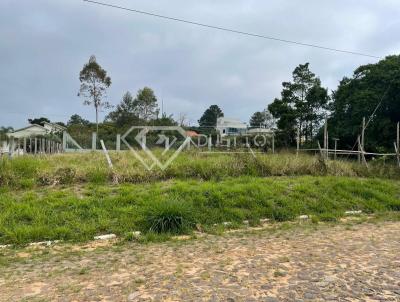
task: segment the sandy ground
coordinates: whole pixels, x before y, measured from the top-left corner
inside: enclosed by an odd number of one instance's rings
[[[109,243],[91,244],[84,246],[63,245],[33,250],[29,249],[1,251],[0,282],[0,301],[271,301],[400,301],[400,222],[379,222],[348,225],[344,224],[327,227],[299,227],[276,230],[242,231],[222,236],[208,235],[199,239],[142,245],[135,243],[113,244]]]

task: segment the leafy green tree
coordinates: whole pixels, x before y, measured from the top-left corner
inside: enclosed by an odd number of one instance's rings
[[[114,111],[110,112],[106,118],[106,120],[115,123],[118,127],[122,127],[127,125],[131,125],[138,124],[139,120],[138,111],[138,103],[133,97],[129,91],[124,94],[121,102]]]
[[[73,114],[75,115],[72,115],[67,123],[67,126],[75,125],[79,125],[84,126],[90,125],[90,121],[87,120],[83,118],[79,115],[77,114]]]
[[[164,113],[161,117],[153,121],[154,126],[177,126],[178,124],[173,118],[173,116],[171,115],[168,116]]]
[[[14,131],[14,128],[12,127],[6,127],[2,126],[1,128],[0,126],[0,135],[1,137],[5,136],[8,132],[10,132]]]
[[[362,117],[366,117],[367,123],[371,116],[370,122],[365,133],[365,149],[372,151],[383,151],[388,150],[393,151],[393,142],[396,136],[396,124],[400,119],[400,55],[386,56],[386,58],[375,64],[370,64],[361,66],[355,70],[351,78],[344,77],[339,86],[333,94],[333,101],[330,107],[331,112],[331,116],[328,122],[330,137],[336,137],[340,139],[339,143],[342,148],[352,148],[356,141],[357,137],[361,132]]]
[[[151,88],[147,87],[144,88],[138,91],[136,98],[133,103],[133,105],[135,108],[135,112],[139,118],[147,122],[151,120],[156,119],[159,113],[159,111],[157,103],[157,98],[154,93],[154,92]]]
[[[265,110],[261,112],[255,112],[252,116],[250,120],[250,126],[252,127],[256,127],[269,128],[267,129],[273,128],[275,124],[274,119],[272,115],[268,110]]]
[[[50,120],[49,119],[44,117],[42,117],[38,118],[28,119],[28,121],[30,124],[34,124],[43,126],[45,122],[46,123],[50,123]]]
[[[6,127],[2,126],[1,128],[0,126],[0,145],[4,139],[5,141],[7,138],[6,134],[15,130],[14,129],[13,127]],[[1,144],[0,146],[1,148]]]
[[[204,112],[202,116],[198,122],[201,127],[215,127],[217,122],[217,120],[219,117],[223,117],[224,115],[221,109],[216,105],[212,105]]]
[[[82,96],[84,99],[84,105],[93,105],[95,109],[96,113],[96,129],[98,133],[98,120],[99,110],[104,107],[105,108],[111,108],[111,104],[103,99],[106,97],[106,90],[110,87],[111,83],[111,78],[107,76],[107,72],[98,64],[94,55],[92,55],[89,60],[89,62],[85,64],[79,75],[79,79],[81,83],[80,90],[77,96]]]
[[[269,110],[278,121],[278,128],[284,131],[289,137],[292,142],[298,127],[302,136],[303,134],[308,142],[310,141],[318,128],[321,120],[328,106],[329,98],[327,89],[321,87],[321,81],[315,74],[310,71],[309,66],[309,62],[305,64],[301,64],[292,72],[293,81],[282,83],[283,88],[280,99],[275,99],[273,103],[268,106]]]
[[[10,132],[14,131],[14,128],[12,127],[6,127],[2,126],[1,128],[0,126],[0,132],[4,134]]]

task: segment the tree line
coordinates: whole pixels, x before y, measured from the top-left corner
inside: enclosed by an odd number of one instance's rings
[[[351,77],[344,77],[336,89],[330,92],[322,86],[320,78],[311,71],[309,63],[301,64],[294,69],[291,80],[283,82],[280,97],[276,98],[265,108],[253,114],[249,121],[250,127],[261,128],[276,128],[277,139],[289,147],[295,145],[298,130],[302,139],[302,143],[312,145],[317,139],[321,139],[323,121],[328,118],[330,138],[338,138],[340,147],[351,148],[360,132],[362,118],[367,117],[368,127],[366,134],[366,149],[373,151],[384,151],[392,148],[396,124],[400,119],[400,55],[389,56],[375,64],[363,65],[356,69]],[[79,73],[80,87],[78,95],[83,98],[83,104],[91,106],[95,109],[96,123],[94,124],[75,113],[66,124],[71,135],[79,135],[83,130],[110,133],[121,131],[133,125],[177,125],[186,126],[186,118],[183,114],[176,121],[172,116],[160,111],[157,98],[154,91],[148,87],[141,88],[134,96],[129,90],[125,93],[117,106],[113,108],[107,100],[107,89],[112,85],[111,78],[101,66],[93,55]],[[225,116],[219,105],[212,105],[201,115],[197,126],[187,127],[207,135],[212,132],[218,118]],[[99,111],[112,108],[103,121],[99,124]],[[29,119],[30,123],[40,124],[45,121],[49,122],[47,118]],[[4,134],[12,129],[0,128],[0,134]]]

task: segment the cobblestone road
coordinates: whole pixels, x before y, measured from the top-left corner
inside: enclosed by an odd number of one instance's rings
[[[23,250],[13,252],[12,257],[2,250],[3,259],[12,259],[12,263],[0,266],[0,301],[269,301],[400,301],[400,222],[382,222],[375,224],[364,223],[350,226],[320,227],[316,230],[311,227],[296,227],[291,230],[246,232],[240,232],[223,236],[209,236],[194,240],[145,245],[131,244],[103,247],[53,247],[34,252]]]

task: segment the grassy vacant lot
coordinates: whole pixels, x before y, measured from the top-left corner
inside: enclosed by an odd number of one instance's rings
[[[386,163],[381,160],[371,161],[369,170],[353,161],[331,161],[324,163],[314,156],[306,155],[295,156],[291,154],[264,155],[257,155],[256,159],[249,154],[204,154],[192,152],[187,152],[180,154],[173,164],[164,171],[157,169],[149,172],[128,152],[118,153],[112,153],[111,157],[115,168],[114,172],[109,171],[104,155],[99,153],[75,154],[68,154],[39,157],[24,157],[16,158],[11,161],[6,159],[0,159],[0,186],[25,189],[29,189],[40,186],[82,184],[82,183],[105,184],[110,182],[117,177],[120,183],[138,183],[160,181],[172,179],[196,179],[204,181],[211,180],[220,180],[227,177],[250,176],[259,177],[282,176],[326,176],[375,177],[389,179],[400,179],[400,170],[396,165]]]
[[[196,229],[212,232],[218,230],[224,222],[231,222],[230,227],[240,226],[246,219],[252,224],[257,224],[261,218],[268,218],[274,221],[290,221],[301,215],[312,215],[314,221],[334,221],[349,210],[361,210],[366,213],[383,213],[389,211],[400,211],[400,169],[393,165],[375,161],[368,170],[355,163],[340,161],[323,162],[312,156],[294,156],[289,154],[269,155],[258,155],[256,159],[248,154],[225,155],[221,154],[206,155],[190,152],[181,155],[166,171],[147,172],[130,153],[112,154],[115,170],[110,172],[102,153],[64,155],[45,157],[22,157],[11,160],[0,158],[0,244],[22,244],[35,241],[58,240],[86,241],[92,239],[94,235],[112,233],[129,238],[132,231],[142,231],[148,238],[160,236],[155,234],[178,234],[189,233]],[[116,177],[120,184],[111,184]]]

